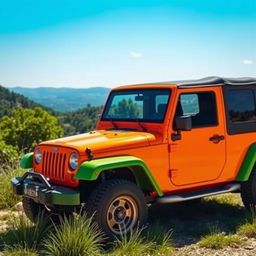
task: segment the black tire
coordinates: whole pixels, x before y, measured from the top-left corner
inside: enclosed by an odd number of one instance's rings
[[[24,196],[22,202],[24,211],[29,220],[30,220],[34,223],[35,223],[38,216],[44,209],[42,205],[35,202],[32,199],[25,197]]]
[[[256,212],[256,166],[254,166],[254,167],[248,180],[248,181],[241,183],[241,197],[244,205],[247,209],[251,211]]]
[[[43,214],[44,217],[46,222],[53,223],[51,222],[58,224],[60,221],[64,216],[68,217],[68,214],[70,213],[53,211],[45,207],[44,205],[37,203],[33,200],[29,198],[25,197],[24,196],[22,201],[23,205],[23,208],[25,213],[29,220],[30,220],[34,223],[35,223],[39,215],[39,214]]]
[[[96,222],[98,226],[104,233],[109,239],[113,239],[129,233],[134,229],[145,224],[147,220],[148,210],[143,192],[133,183],[129,181],[120,179],[113,179],[105,182],[96,187],[89,197],[85,205],[86,212],[89,216],[93,216],[94,221]]]

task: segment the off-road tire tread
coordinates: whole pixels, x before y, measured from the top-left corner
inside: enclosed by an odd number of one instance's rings
[[[40,205],[36,203],[31,199],[26,197],[23,197],[23,198],[22,202],[24,211],[26,215],[29,219],[30,220],[34,223],[35,223],[37,218],[40,211]]]
[[[87,201],[86,205],[86,212],[91,215],[93,215],[98,206],[100,202],[100,201],[107,191],[108,191],[113,187],[117,185],[123,185],[124,183],[124,182],[128,184],[134,184],[126,180],[117,179],[113,179],[113,180],[108,181],[101,184],[91,193]]]
[[[145,201],[144,193],[139,189],[141,188],[138,187],[133,183],[127,180],[121,179],[112,179],[114,180],[109,180],[101,184],[93,190],[93,191],[89,196],[87,201],[85,205],[85,211],[88,216],[93,216],[93,217],[97,224],[97,210],[104,197],[107,193],[109,191],[115,187],[119,186],[122,187],[125,185],[131,186],[130,187],[132,191],[133,188],[135,192],[140,199],[141,202]],[[146,203],[146,201],[143,207],[143,213],[138,214],[142,214],[141,219],[139,225],[144,225],[147,219],[148,211]],[[107,234],[109,238],[111,238],[111,234]]]
[[[241,186],[241,196],[243,203],[247,209],[252,210],[252,206],[255,206],[253,207],[255,210],[256,200],[256,167],[255,165],[249,177],[248,181],[242,183]]]
[[[23,202],[23,208],[25,213],[29,220],[30,220],[34,223],[36,222],[39,215],[39,214],[43,214],[44,216],[45,221],[51,223],[55,223],[59,224],[62,217],[63,218],[64,216],[68,218],[70,217],[70,214],[65,212],[61,212],[57,214],[53,214],[47,210],[46,209],[43,205],[35,202],[31,199],[26,197],[23,197],[22,204]]]

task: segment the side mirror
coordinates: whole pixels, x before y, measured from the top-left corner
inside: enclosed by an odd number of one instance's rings
[[[179,116],[175,118],[174,129],[178,132],[172,134],[171,137],[173,141],[180,140],[182,138],[181,131],[188,131],[192,130],[192,120],[191,116]]]
[[[188,131],[192,130],[192,120],[191,116],[179,116],[175,118],[175,129],[179,131]]]

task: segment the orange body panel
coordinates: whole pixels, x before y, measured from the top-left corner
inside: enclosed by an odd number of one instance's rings
[[[217,86],[179,89],[174,85],[168,85],[164,84],[154,85],[143,85],[143,88],[169,88],[172,92],[164,123],[140,123],[147,129],[146,133],[139,124],[135,122],[115,122],[119,129],[126,128],[132,128],[137,131],[129,131],[109,130],[114,128],[110,121],[99,121],[96,130],[88,133],[59,139],[42,143],[38,145],[44,152],[49,152],[55,147],[68,157],[74,151],[79,153],[79,165],[89,159],[85,151],[89,147],[92,152],[94,159],[115,156],[129,155],[141,158],[145,162],[162,191],[167,194],[173,193],[176,191],[191,190],[196,187],[203,187],[234,180],[250,143],[256,141],[256,132],[251,133],[251,137],[246,134],[233,135],[231,136],[227,134],[225,115],[225,111],[221,86]],[[191,92],[200,92],[210,91],[216,94],[218,125],[210,127],[197,128],[190,131],[185,131],[181,132],[182,140],[171,141],[171,135],[176,132],[173,128],[173,121],[178,98],[180,93]],[[57,167],[51,167],[53,173],[49,177],[52,182],[64,184],[71,186],[78,186],[79,180],[71,180],[75,172],[67,168],[68,164],[66,161],[66,173],[61,180],[54,176],[57,171]],[[215,143],[209,140],[210,137],[215,135],[224,136],[224,140]],[[141,84],[131,86],[120,87],[113,90],[121,90],[141,88]],[[43,169],[48,167],[34,164],[35,170],[49,176]],[[55,160],[57,166],[60,160]]]
[[[220,87],[209,87],[205,88],[200,88],[197,90],[193,88],[189,89],[181,89],[176,97],[176,101],[181,93],[208,92],[214,92],[216,95],[217,104],[218,126],[195,128],[190,131],[186,131],[182,132],[182,139],[175,141],[169,140],[171,150],[170,153],[170,162],[172,181],[174,185],[179,186],[212,181],[217,179],[220,175],[224,167],[226,156],[226,149],[225,140],[215,143],[209,140],[209,138],[215,135],[220,135],[224,136],[225,132],[225,129],[223,117],[224,115],[222,107],[222,102],[221,100],[222,96]],[[175,132],[172,128],[172,124],[168,126],[172,129],[169,130],[170,135]],[[172,115],[171,121],[174,117]]]
[[[225,170],[221,176],[220,178],[224,181],[230,181],[234,180],[236,176],[248,150],[250,145],[254,142],[256,141],[256,133],[251,132],[253,133],[249,133],[234,135],[227,135],[226,138],[226,142],[228,150],[228,153],[226,157],[226,161]]]

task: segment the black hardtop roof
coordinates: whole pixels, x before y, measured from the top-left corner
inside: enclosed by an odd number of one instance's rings
[[[211,77],[206,77],[201,79],[193,80],[188,80],[170,81],[162,82],[150,83],[144,84],[147,85],[159,84],[172,85],[176,85],[179,87],[199,87],[217,85],[242,86],[255,85],[256,87],[256,78],[249,77],[233,78],[226,78],[215,76],[209,76]]]

